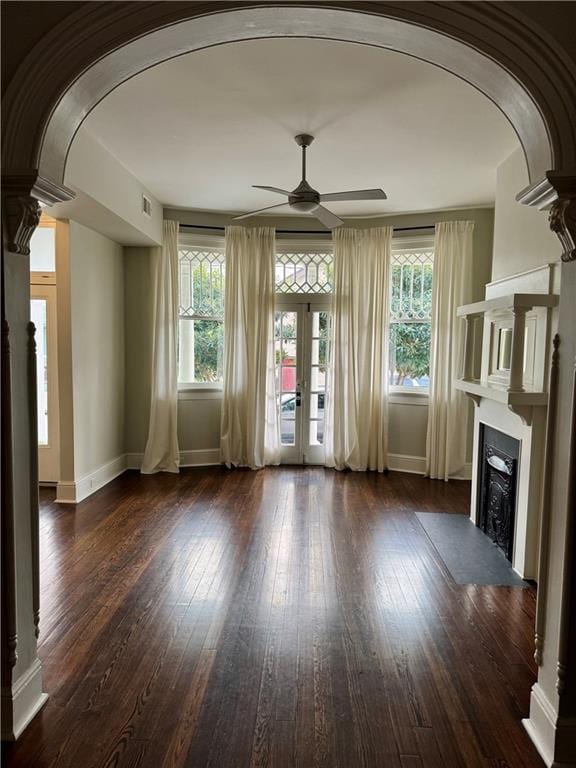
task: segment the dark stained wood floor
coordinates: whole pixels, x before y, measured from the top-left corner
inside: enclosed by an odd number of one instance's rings
[[[543,766],[519,721],[528,713],[529,691],[535,676],[532,647],[535,594],[533,589],[455,585],[419,523],[415,511],[464,512],[468,504],[469,484],[431,481],[413,476],[340,473],[319,468],[282,468],[253,472],[210,468],[185,471],[179,476],[128,473],[76,508],[54,504],[50,492],[44,492],[41,518],[42,608],[40,652],[50,701],[16,745],[5,748],[5,768],[202,768],[285,767],[455,768]]]

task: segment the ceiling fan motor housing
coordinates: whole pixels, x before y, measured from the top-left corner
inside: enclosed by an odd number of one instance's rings
[[[315,190],[304,180],[288,195],[289,205],[295,210],[301,212],[313,212],[318,206],[320,202],[320,194]]]

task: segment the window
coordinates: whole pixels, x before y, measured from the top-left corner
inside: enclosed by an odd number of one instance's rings
[[[393,248],[391,270],[391,298],[389,364],[389,383],[393,389],[405,391],[409,389],[427,391],[429,381],[433,264],[433,247],[431,243],[427,247],[413,248]]]
[[[322,250],[283,250],[276,255],[276,292],[281,293],[295,293],[328,294],[332,292],[333,265],[333,254],[324,247]]]
[[[225,273],[225,260],[223,248],[204,248],[190,247],[180,244],[179,251],[179,329],[178,378],[180,384],[218,384],[222,382],[223,364],[223,336]]]
[[[41,223],[32,235],[30,242],[30,272],[55,272],[56,267],[55,260],[55,226]]]

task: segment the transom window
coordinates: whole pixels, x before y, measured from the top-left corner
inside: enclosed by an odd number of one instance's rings
[[[180,383],[187,384],[218,383],[222,381],[223,365],[225,258],[223,248],[194,248],[181,245],[179,249],[179,332],[178,377]]]
[[[389,370],[389,383],[393,389],[417,389],[427,391],[429,382],[433,266],[434,254],[432,244],[430,246],[410,249],[393,249],[391,271]]]
[[[325,248],[317,251],[308,249],[304,250],[282,251],[276,254],[276,292],[281,293],[295,293],[328,294],[332,292],[333,270],[333,254]]]

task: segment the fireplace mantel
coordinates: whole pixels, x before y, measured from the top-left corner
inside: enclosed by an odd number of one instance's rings
[[[480,438],[486,425],[516,440],[520,446],[518,460],[512,566],[522,578],[538,580],[537,544],[541,507],[541,492],[552,338],[557,321],[558,289],[559,274],[555,264],[550,264],[496,281],[486,286],[486,300],[458,308],[458,316],[466,323],[465,352],[462,374],[455,382],[455,387],[469,396],[475,402],[471,506],[471,519],[479,525]]]
[[[534,408],[546,407],[548,398],[546,370],[550,352],[550,337],[552,310],[558,305],[558,294],[541,290],[529,293],[522,291],[525,281],[524,276],[508,279],[506,287],[514,292],[504,293],[501,280],[495,295],[489,295],[494,289],[494,284],[487,286],[487,299],[460,307],[456,312],[466,323],[464,363],[462,375],[455,383],[456,388],[466,393],[478,405],[483,397],[502,404],[520,417],[526,425],[532,422]],[[477,328],[482,323],[481,361],[478,360]],[[542,288],[551,286],[551,280],[549,276]]]
[[[478,380],[457,379],[455,383],[456,388],[466,393],[478,407],[483,397],[502,404],[519,417],[525,425],[531,425],[535,408],[546,408],[548,401],[548,393],[540,391],[514,391]]]

